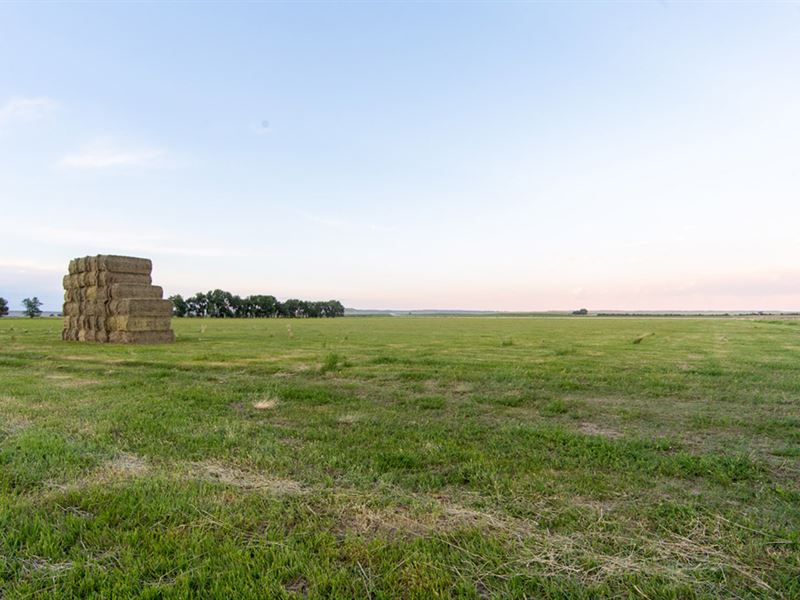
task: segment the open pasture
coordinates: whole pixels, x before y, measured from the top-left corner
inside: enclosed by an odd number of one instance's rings
[[[369,318],[331,319],[173,320],[177,343],[157,346],[121,346],[60,342],[60,319],[0,319],[0,597],[339,597],[589,598],[800,597],[800,321],[717,318]]]

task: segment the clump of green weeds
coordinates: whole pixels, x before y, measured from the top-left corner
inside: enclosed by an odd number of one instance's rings
[[[325,358],[321,367],[320,368],[320,373],[325,373],[333,371],[338,371],[344,364],[342,358],[339,354],[335,353],[329,353]]]

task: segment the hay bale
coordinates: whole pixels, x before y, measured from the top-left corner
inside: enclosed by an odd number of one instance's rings
[[[105,288],[111,290],[107,298],[116,300],[129,298],[146,299],[163,299],[163,290],[160,286],[132,284],[111,284]]]
[[[63,285],[64,289],[71,289],[92,286],[107,286],[117,283],[149,285],[153,282],[149,274],[126,273],[119,273],[108,271],[86,271],[86,272],[67,275],[64,278]]]
[[[70,316],[77,316],[81,315],[94,316],[105,316],[107,312],[106,303],[91,301],[80,301],[74,302],[65,302],[63,306],[63,314],[65,317]]]
[[[133,284],[115,284],[105,286],[92,286],[74,287],[65,291],[65,302],[84,302],[88,301],[99,302],[104,302],[110,300],[131,298],[154,299],[162,299],[163,295],[163,290],[160,286]]]
[[[79,330],[77,340],[79,341],[108,342],[108,334],[105,330],[89,329]]]
[[[113,255],[99,255],[96,257],[96,268],[100,271],[110,271],[118,273],[126,273],[150,275],[152,270],[152,263],[150,259],[139,258]]]
[[[106,304],[109,314],[114,315],[133,315],[151,317],[171,317],[173,308],[172,302],[167,299],[125,298],[126,299],[112,300]]]
[[[152,268],[152,262],[148,259],[125,256],[113,255],[98,255],[78,258],[70,262],[69,269],[70,274],[98,271],[109,271],[119,273],[124,273],[150,275]]]
[[[64,328],[71,330],[106,330],[106,318],[102,316],[92,316],[80,315],[78,316],[68,316],[64,317]]]
[[[108,318],[106,322],[106,326],[109,331],[127,331],[131,332],[150,331],[165,331],[170,329],[170,317],[153,317],[126,315],[116,315]]]
[[[150,273],[153,265],[149,259],[111,255],[99,255],[77,258],[70,261],[67,275],[63,278],[64,296],[64,326],[61,339],[83,341],[133,343],[160,343],[174,341],[174,334],[170,328],[172,309],[171,301],[163,299],[163,288],[153,285]]]

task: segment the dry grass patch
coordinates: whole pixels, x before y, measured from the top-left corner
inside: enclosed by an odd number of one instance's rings
[[[587,422],[583,422],[578,426],[578,430],[583,433],[589,435],[597,435],[611,439],[615,439],[621,437],[622,433],[617,429],[607,426],[602,426],[595,423]]]
[[[436,391],[439,389],[440,383],[438,379],[427,379],[423,382],[423,386],[426,393],[431,393]]]
[[[305,491],[304,487],[298,482],[287,478],[272,478],[256,472],[241,469],[227,464],[216,462],[198,462],[190,464],[189,475],[208,482],[219,483],[245,489],[264,491],[279,495],[294,494],[299,494]]]
[[[135,478],[149,474],[153,470],[148,462],[143,458],[131,453],[124,452],[117,455],[113,458],[105,462],[85,478],[85,483],[97,483]]]
[[[444,534],[461,529],[476,529],[502,531],[517,536],[530,534],[531,524],[524,520],[511,518],[466,507],[442,497],[435,497],[424,495],[413,497],[408,503],[382,504],[373,495],[359,493],[355,489],[337,492],[336,516],[343,532],[355,533],[359,535],[390,535],[394,537],[413,538]]]
[[[0,423],[0,430],[4,431],[8,434],[13,434],[26,429],[32,426],[32,421],[26,417],[14,415],[5,415]]]
[[[288,365],[283,365],[282,370],[272,374],[272,377],[283,378],[290,378],[318,371],[317,367],[306,363],[298,363],[300,364]]]
[[[196,369],[206,367],[219,368],[242,367],[246,367],[256,365],[260,362],[258,359],[242,359],[220,360],[210,360],[199,358],[197,359],[177,362],[176,364],[193,369]]]
[[[463,394],[471,392],[474,388],[471,384],[464,382],[457,382],[451,389],[452,392],[458,394]]]
[[[269,397],[253,402],[253,408],[260,410],[266,410],[275,408],[279,403],[277,399],[273,397]]]
[[[25,572],[41,574],[57,574],[70,569],[74,566],[71,561],[54,562],[37,556],[33,556],[22,561],[22,567]]]
[[[357,414],[345,414],[338,417],[337,420],[338,423],[350,425],[354,424],[361,420],[361,416]]]
[[[95,385],[101,383],[99,380],[86,378],[80,378],[65,374],[49,374],[44,377],[51,381],[56,385],[63,388],[81,387],[91,385]]]
[[[45,487],[60,492],[67,492],[73,490],[79,490],[91,485],[106,485],[146,476],[152,474],[153,468],[146,460],[132,453],[120,453],[84,475],[70,481],[65,482],[52,480],[45,482]]]
[[[509,556],[507,566],[510,572],[533,572],[546,576],[568,576],[588,585],[595,585],[635,573],[650,577],[667,577],[676,582],[692,585],[699,570],[719,573],[719,577],[744,579],[764,592],[775,592],[763,579],[772,566],[766,562],[755,567],[746,564],[725,547],[731,524],[723,518],[693,519],[691,531],[683,535],[672,533],[657,536],[637,522],[624,520],[627,526],[622,528],[615,525],[616,504],[578,497],[570,504],[592,512],[598,518],[584,530],[565,535],[541,527],[534,521],[466,507],[441,497],[418,496],[405,503],[382,506],[374,496],[350,490],[337,493],[335,511],[341,534],[409,539],[429,537],[452,541],[451,535],[459,530],[472,529],[488,532],[505,540]],[[602,546],[596,543],[602,537]]]

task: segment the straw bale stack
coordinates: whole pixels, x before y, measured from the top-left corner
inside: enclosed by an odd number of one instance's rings
[[[170,327],[173,303],[164,299],[162,287],[152,285],[151,275],[152,265],[150,259],[108,255],[99,255],[72,259],[69,264],[69,273],[62,279],[65,291],[63,340],[127,343],[157,343],[174,341],[174,334]]]

